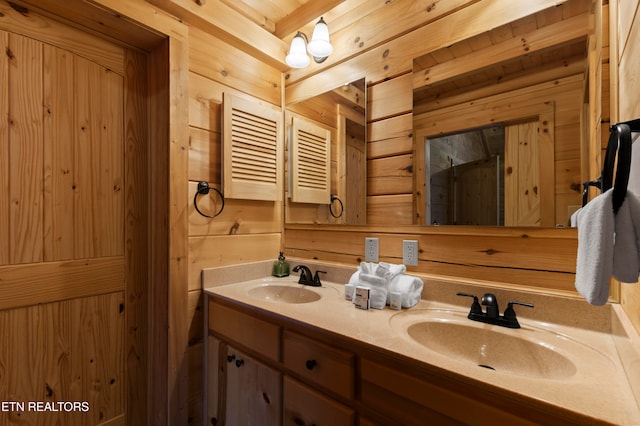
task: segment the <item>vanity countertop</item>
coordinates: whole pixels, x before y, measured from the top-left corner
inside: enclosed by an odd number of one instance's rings
[[[387,307],[383,310],[371,309],[367,310],[357,309],[352,302],[344,300],[344,285],[324,281],[322,287],[306,287],[322,296],[320,300],[309,303],[281,303],[250,295],[249,290],[260,286],[278,284],[297,286],[297,277],[266,277],[222,285],[208,286],[206,279],[204,286],[205,294],[286,319],[309,324],[317,328],[444,370],[463,377],[477,385],[484,385],[527,398],[532,404],[545,403],[618,425],[640,425],[640,410],[625,369],[622,365],[613,334],[605,332],[520,318],[522,329],[514,330],[504,328],[504,332],[513,336],[534,335],[538,332],[550,333],[582,350],[576,350],[568,356],[577,368],[577,373],[564,377],[541,378],[527,375],[508,373],[481,368],[474,364],[427,349],[409,337],[406,330],[407,326],[419,320],[427,312],[440,312],[457,315],[466,315],[465,309],[458,305],[424,299],[412,308],[399,311]],[[481,327],[497,327],[484,324]],[[425,279],[425,287],[430,284]],[[515,309],[521,311],[528,308]]]

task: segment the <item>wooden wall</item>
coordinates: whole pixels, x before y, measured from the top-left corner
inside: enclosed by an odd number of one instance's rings
[[[640,68],[640,59],[637,53],[640,48],[640,2],[636,0],[627,2],[617,0],[610,2],[611,26],[612,30],[610,42],[612,47],[610,60],[612,65],[611,77],[615,82],[612,86],[612,122],[616,122],[640,118],[640,105],[635,94],[640,93],[640,80],[637,75]],[[640,334],[640,285],[621,284],[621,305]],[[637,149],[637,141],[633,149]]]
[[[204,344],[202,283],[201,272],[203,268],[250,262],[277,258],[281,245],[283,215],[281,202],[226,199],[223,212],[212,220],[199,215],[192,204],[198,181],[205,181],[219,189],[222,183],[221,110],[223,93],[229,93],[250,99],[264,101],[279,107],[281,103],[281,72],[240,51],[196,28],[190,28],[189,37],[189,152],[187,190],[188,220],[188,250],[189,350],[189,424],[198,424],[202,421]],[[198,207],[204,212],[212,214],[220,208],[220,201],[212,190],[209,195],[198,195]]]

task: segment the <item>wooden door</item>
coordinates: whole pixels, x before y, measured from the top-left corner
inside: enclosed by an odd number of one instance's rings
[[[144,303],[146,243],[146,199],[140,187],[147,187],[144,123],[144,107],[139,104],[144,91],[140,76],[145,67],[145,56],[5,2],[0,5],[0,198],[0,401],[15,401],[10,410],[0,411],[0,424],[123,424],[145,410],[144,398],[128,413],[127,405],[141,389],[129,386],[134,375],[142,375],[145,354],[139,352],[145,331]]]
[[[549,166],[541,164],[538,140],[538,124],[537,120],[505,126],[505,176],[504,180],[505,192],[505,218],[505,226],[540,226],[542,221],[541,215],[540,196],[542,192],[540,188],[541,182],[540,178],[541,166]]]

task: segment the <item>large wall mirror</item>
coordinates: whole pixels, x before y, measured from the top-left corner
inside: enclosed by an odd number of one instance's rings
[[[586,31],[562,34],[561,28],[569,29],[578,19],[559,16],[553,19],[545,12],[427,54],[414,60],[414,121],[416,164],[416,207],[421,225],[467,225],[561,227],[570,225],[570,216],[581,206],[581,183],[584,179],[581,169],[586,110],[588,41]],[[527,36],[515,41],[524,26],[528,27]],[[577,16],[589,10],[575,10]]]
[[[286,109],[287,137],[287,180],[285,217],[287,223],[314,224],[344,224],[357,225],[366,224],[366,96],[365,79],[363,78],[339,86],[326,92],[294,104],[287,104]],[[296,179],[301,169],[309,165],[309,175],[316,176],[320,163],[319,158],[324,154],[311,144],[301,144],[300,150],[296,151],[297,129],[303,126],[309,129],[317,129],[316,133],[322,133],[328,135],[326,139],[330,161],[328,181],[326,187],[326,194],[315,200],[295,196],[297,192],[305,181]],[[295,155],[299,162],[292,161]],[[303,135],[310,135],[310,130]]]

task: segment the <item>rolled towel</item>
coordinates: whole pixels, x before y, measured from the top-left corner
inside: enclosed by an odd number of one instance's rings
[[[420,301],[422,292],[424,285],[423,281],[419,278],[410,275],[400,274],[390,281],[388,289],[389,293],[394,292],[401,292],[401,306],[404,308],[410,308],[416,305]],[[387,303],[391,302],[390,301],[388,296]]]
[[[640,199],[632,191],[627,191],[625,198],[615,217],[615,237],[613,253],[613,276],[618,280],[625,283],[637,283],[640,270],[640,248],[639,244],[640,224]]]
[[[578,244],[575,286],[578,291],[590,304],[599,306],[607,303],[609,292],[609,282],[613,271],[614,217],[612,199],[612,191],[611,189],[589,201],[585,207],[581,209],[577,219],[578,229]]]
[[[388,283],[386,279],[375,275],[360,273],[359,276],[359,281],[357,285],[366,287],[370,289],[370,308],[383,309],[387,303]]]

